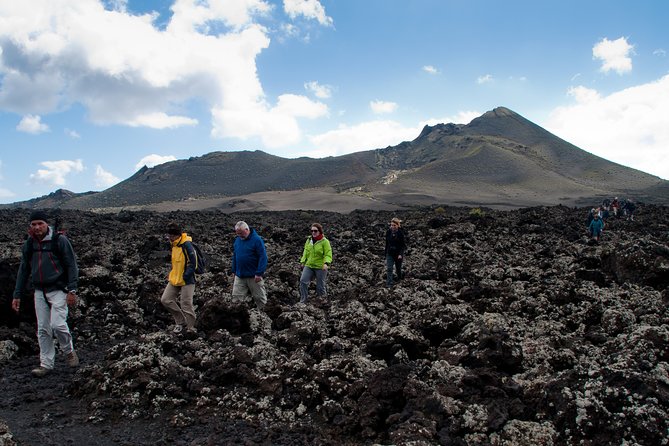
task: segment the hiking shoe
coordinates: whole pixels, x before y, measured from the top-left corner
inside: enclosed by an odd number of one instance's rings
[[[183,329],[183,326],[181,325],[175,325],[173,329],[173,332],[176,333],[181,333]]]
[[[77,354],[73,349],[73,351],[69,353],[66,357],[66,362],[69,367],[75,367],[79,366],[79,359]]]
[[[43,377],[50,373],[52,369],[47,368],[40,366],[32,370],[32,375],[36,377]]]

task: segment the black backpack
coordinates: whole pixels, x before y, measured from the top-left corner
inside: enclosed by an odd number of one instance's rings
[[[62,263],[62,259],[58,241],[60,236],[64,233],[60,231],[54,231],[51,239],[48,248],[42,247],[43,248],[37,251],[42,252],[52,252]],[[30,267],[33,254],[35,250],[33,245],[33,241],[29,235],[27,239],[29,241],[28,245],[27,258],[28,264]]]
[[[195,252],[196,262],[194,270],[195,274],[202,274],[206,271],[207,265],[207,259],[205,255],[199,247],[199,246],[192,242],[191,243]],[[181,246],[187,263],[189,261],[189,257],[186,249],[183,243]]]

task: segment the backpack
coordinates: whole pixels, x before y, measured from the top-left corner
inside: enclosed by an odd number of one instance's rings
[[[62,263],[62,259],[58,241],[60,236],[64,233],[61,231],[54,231],[48,248],[43,248],[37,251],[42,252],[52,252]],[[32,256],[35,251],[32,240],[30,240],[30,236],[26,239],[29,240],[27,255],[28,265],[31,265]]]
[[[29,241],[27,253],[27,264],[28,270],[31,274],[32,262],[32,258],[35,251],[40,252],[51,252],[59,261],[64,268],[60,277],[60,278],[67,277],[67,271],[59,245],[59,236],[64,235],[64,231],[58,231],[54,229],[50,243],[48,248],[44,247],[38,250],[35,250],[31,236],[28,236],[26,240]],[[29,274],[25,279],[29,282]]]
[[[194,272],[197,274],[202,274],[206,271],[207,265],[207,259],[205,255],[199,247],[199,246],[192,242],[191,243],[195,252],[196,262]],[[189,261],[188,254],[184,245],[181,245],[185,257],[187,262]]]

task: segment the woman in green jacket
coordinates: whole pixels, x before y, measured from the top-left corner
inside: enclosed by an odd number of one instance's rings
[[[329,240],[324,236],[322,224],[314,223],[311,226],[311,234],[306,241],[300,263],[302,267],[302,272],[300,282],[300,303],[306,303],[308,296],[308,290],[310,282],[315,276],[316,280],[316,292],[317,296],[325,296],[327,289],[326,282],[328,269],[332,261],[332,250]]]

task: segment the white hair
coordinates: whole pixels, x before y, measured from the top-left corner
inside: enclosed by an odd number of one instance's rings
[[[236,231],[240,229],[246,230],[250,228],[249,227],[247,223],[243,221],[238,221],[235,225],[234,229]]]

